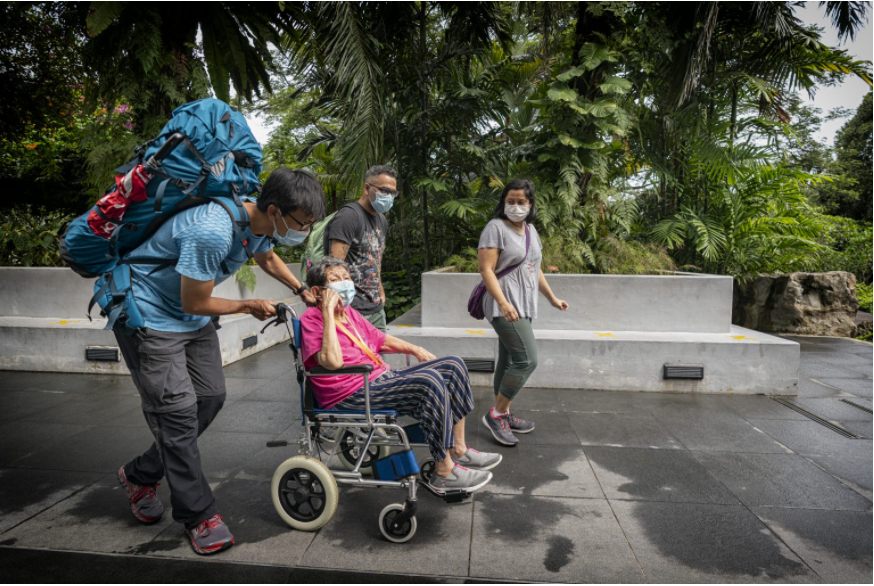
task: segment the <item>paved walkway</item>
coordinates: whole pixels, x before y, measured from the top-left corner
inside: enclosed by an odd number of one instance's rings
[[[405,581],[404,575],[430,576],[429,581],[471,579],[570,582],[872,582],[872,345],[846,339],[794,338],[802,344],[801,383],[795,404],[862,438],[853,440],[765,396],[707,396],[528,389],[515,402],[519,415],[535,420],[538,427],[515,450],[495,447],[480,423],[472,427],[469,442],[480,449],[499,450],[506,456],[491,485],[466,503],[448,506],[423,493],[416,537],[407,545],[390,544],[380,537],[376,521],[382,506],[403,500],[400,491],[341,489],[339,510],[329,525],[315,533],[296,532],[281,523],[270,502],[269,482],[276,465],[293,454],[292,448],[264,448],[267,440],[298,437],[299,400],[290,389],[290,363],[282,346],[225,368],[230,393],[226,407],[200,442],[206,473],[213,483],[219,506],[239,544],[213,560],[196,559],[170,515],[154,526],[140,526],[129,513],[124,493],[116,486],[115,469],[151,443],[135,390],[127,377],[0,372],[0,561],[5,581],[317,581],[350,582]],[[489,389],[477,389],[478,414],[488,406]],[[166,486],[158,491],[169,504]]]

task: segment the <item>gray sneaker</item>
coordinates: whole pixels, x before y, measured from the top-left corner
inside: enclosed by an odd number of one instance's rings
[[[493,474],[489,472],[469,469],[456,464],[450,473],[448,477],[442,477],[434,473],[429,482],[430,487],[440,494],[451,490],[462,490],[468,492],[473,492],[480,489],[490,482]]]
[[[495,440],[504,445],[511,446],[517,445],[520,441],[514,435],[509,422],[509,413],[497,417],[493,417],[490,411],[483,416],[482,420],[484,424],[490,431]]]
[[[481,452],[468,447],[467,452],[461,458],[454,458],[455,462],[465,467],[480,470],[490,470],[499,464],[503,460],[500,454]]]
[[[524,434],[529,433],[535,429],[535,425],[534,422],[528,421],[514,416],[512,412],[508,412],[509,418],[509,426],[512,432]]]
[[[118,471],[117,478],[120,484],[127,490],[128,494],[131,512],[140,521],[147,524],[151,524],[159,521],[164,512],[164,506],[158,498],[156,492],[158,484],[143,486],[132,483],[126,476],[123,465]]]
[[[231,547],[235,542],[234,538],[226,524],[225,524],[221,515],[217,514],[200,523],[195,527],[186,531],[192,547],[197,554],[204,555],[209,555],[218,553]]]

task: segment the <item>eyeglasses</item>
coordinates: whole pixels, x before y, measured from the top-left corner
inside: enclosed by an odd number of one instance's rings
[[[316,222],[303,223],[298,220],[291,213],[287,213],[287,217],[291,218],[298,226],[298,231],[305,231]],[[290,228],[285,221],[285,215],[280,215],[287,228]]]
[[[389,195],[392,197],[397,197],[400,191],[391,189],[384,187],[372,185],[371,187],[375,189],[380,193],[384,195]]]

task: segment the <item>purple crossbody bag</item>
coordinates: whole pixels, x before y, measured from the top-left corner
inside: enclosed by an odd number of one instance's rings
[[[484,297],[487,292],[484,282],[481,281],[473,290],[469,298],[468,305],[469,314],[474,318],[481,321],[485,316],[483,306]],[[530,244],[530,232],[528,224],[525,224],[526,240],[525,253],[521,261],[511,266],[506,268],[496,275],[499,280],[515,270],[524,263],[527,258]]]

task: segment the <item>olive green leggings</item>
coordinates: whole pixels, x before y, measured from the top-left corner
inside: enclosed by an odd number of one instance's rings
[[[508,322],[504,317],[494,318],[491,324],[497,334],[499,339],[498,360],[495,368],[494,385],[494,392],[496,396],[500,394],[511,400],[515,398],[537,366],[538,361],[536,344],[530,318],[521,318],[515,322]]]

